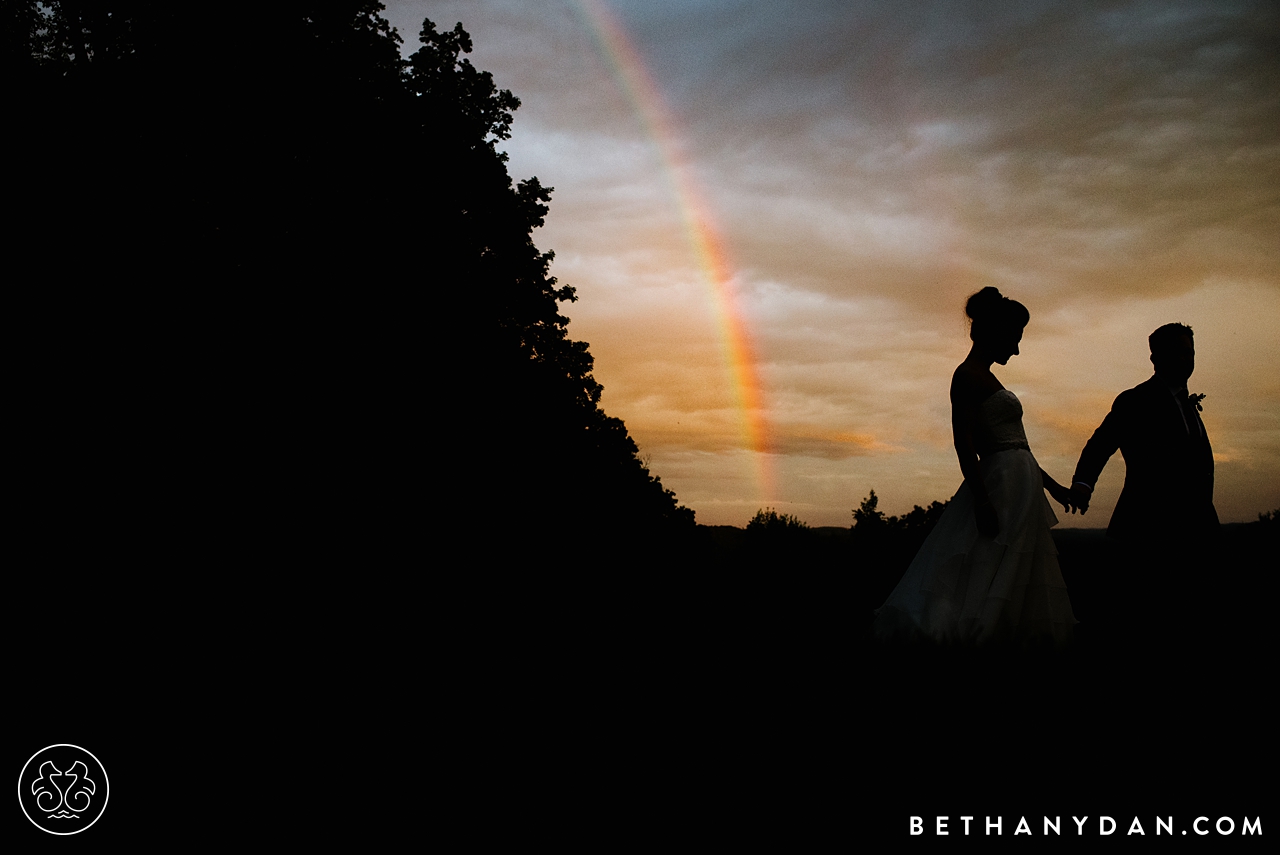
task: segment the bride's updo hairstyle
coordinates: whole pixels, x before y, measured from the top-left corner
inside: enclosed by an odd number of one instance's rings
[[[1029,323],[1030,313],[1022,303],[1003,296],[995,287],[987,286],[967,299],[965,310],[971,321],[970,338],[975,341],[1009,337],[1021,331]]]

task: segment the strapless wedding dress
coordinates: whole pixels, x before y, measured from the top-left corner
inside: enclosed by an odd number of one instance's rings
[[[1039,467],[1029,449],[1022,423],[1022,406],[1012,391],[999,390],[981,403],[979,447],[991,449],[980,461],[984,484],[1000,525],[995,539],[979,534],[974,517],[974,498],[968,486],[963,483],[895,589],[877,613],[874,628],[877,637],[884,640],[930,639],[938,642],[974,645],[996,642],[1062,646],[1070,640],[1075,620],[1049,529],[1058,522],[1045,494]]]

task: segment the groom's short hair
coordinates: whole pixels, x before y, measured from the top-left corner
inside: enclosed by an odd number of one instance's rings
[[[1190,326],[1179,323],[1171,323],[1162,326],[1155,330],[1148,338],[1150,352],[1154,355],[1162,352],[1177,344],[1182,336],[1190,338],[1194,341],[1193,332]]]

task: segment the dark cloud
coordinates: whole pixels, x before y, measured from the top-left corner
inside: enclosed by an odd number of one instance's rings
[[[1255,3],[1140,4],[981,3],[897,4],[616,4],[667,94],[744,263],[771,276],[796,278],[838,294],[848,289],[849,270],[862,270],[855,286],[928,301],[939,277],[1003,275],[1014,282],[1031,277],[1049,290],[1094,288],[1100,296],[1193,286],[1212,273],[1266,277],[1277,270],[1271,243],[1280,211],[1280,83],[1275,5]]]

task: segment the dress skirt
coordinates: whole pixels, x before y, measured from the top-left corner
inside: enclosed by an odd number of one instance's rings
[[[1070,641],[1075,620],[1049,529],[1058,522],[1044,492],[1040,469],[1030,450],[1016,449],[993,453],[980,461],[987,493],[997,514],[1000,530],[994,539],[979,533],[974,516],[974,498],[966,483],[961,486],[889,598],[877,612],[873,632],[884,641],[930,641],[975,646],[995,642],[1037,646],[1064,646]]]

